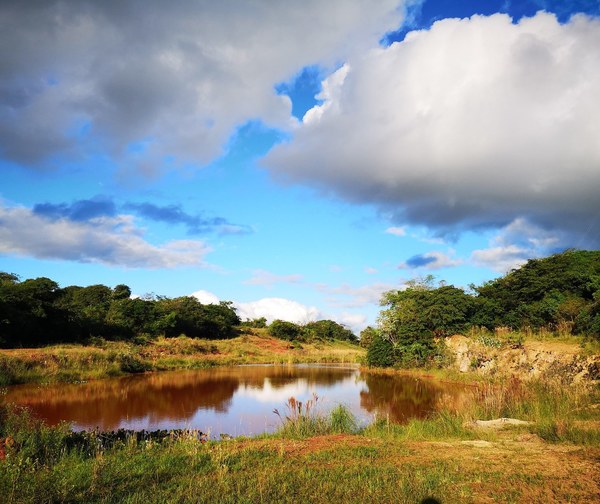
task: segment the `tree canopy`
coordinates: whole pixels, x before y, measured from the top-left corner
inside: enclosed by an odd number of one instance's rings
[[[72,286],[62,288],[55,282],[45,277],[20,281],[17,275],[0,272],[0,347],[36,346],[60,342],[84,342],[93,336],[115,339],[130,339],[141,334],[173,336],[184,334],[193,337],[216,339],[228,338],[235,335],[235,327],[241,322],[231,303],[223,302],[217,305],[203,305],[196,298],[190,297],[169,298],[157,296],[150,296],[144,299],[131,297],[131,289],[123,283],[112,288],[100,284],[86,287]]]
[[[434,337],[443,337],[456,333],[462,333],[475,325],[488,328],[507,327],[514,330],[543,328],[589,335],[600,338],[600,251],[574,251],[570,250],[542,259],[533,259],[502,277],[479,286],[471,286],[472,293],[442,282],[437,287],[432,276],[408,282],[405,290],[389,291],[382,296],[381,304],[384,308],[380,313],[377,333],[368,335],[375,348],[369,350],[375,362],[417,362],[425,360],[434,352]],[[384,359],[380,356],[387,351],[389,355]]]

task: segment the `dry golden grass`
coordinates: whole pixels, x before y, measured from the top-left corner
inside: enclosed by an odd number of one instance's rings
[[[296,344],[271,337],[265,330],[253,329],[238,337],[226,340],[214,340],[194,339],[183,336],[175,338],[160,338],[137,345],[133,343],[96,340],[94,346],[72,345],[58,345],[41,348],[0,350],[0,386],[35,381],[78,381],[119,375],[124,373],[158,370],[191,369],[224,365],[281,363],[356,363],[362,360],[365,350],[357,345],[344,342],[319,342]]]

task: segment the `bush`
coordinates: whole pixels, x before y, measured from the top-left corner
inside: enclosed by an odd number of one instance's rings
[[[402,346],[396,349],[396,354],[398,355],[397,362],[401,367],[422,367],[433,357],[435,352],[433,346],[429,344],[420,342],[414,342],[411,344]]]
[[[131,354],[120,354],[118,358],[119,366],[121,370],[126,373],[141,373],[149,370],[149,366],[137,357]]]
[[[301,327],[294,323],[280,320],[274,320],[269,327],[269,334],[274,337],[290,341],[296,340],[300,337],[302,332]]]
[[[367,365],[374,367],[390,367],[394,365],[396,360],[394,348],[391,342],[382,338],[378,333],[373,339],[367,350]]]

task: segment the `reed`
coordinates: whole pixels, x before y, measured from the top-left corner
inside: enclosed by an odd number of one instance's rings
[[[290,438],[303,438],[331,434],[349,434],[358,432],[358,424],[354,416],[346,406],[340,404],[333,409],[325,416],[318,411],[319,397],[314,393],[312,398],[304,402],[298,400],[294,397],[290,397],[286,404],[286,413],[282,414],[277,408],[272,412],[280,418],[281,425],[276,434],[281,437]]]

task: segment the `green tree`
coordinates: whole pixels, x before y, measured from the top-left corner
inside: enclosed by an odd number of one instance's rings
[[[112,295],[114,299],[118,300],[119,299],[125,299],[131,297],[131,290],[128,285],[122,284],[121,284],[114,286]]]
[[[374,367],[392,367],[396,362],[396,358],[394,345],[388,340],[383,338],[379,333],[375,333],[374,337],[368,347],[367,354],[367,365]]]
[[[488,328],[492,323],[498,326],[503,325],[518,329],[524,326],[538,327],[545,326],[551,327],[562,323],[573,324],[576,331],[585,332],[594,331],[589,319],[595,301],[594,294],[600,287],[600,251],[581,251],[570,250],[541,259],[530,259],[526,264],[502,277],[475,288],[479,298],[478,306],[494,306],[495,315],[482,317],[478,308],[474,319],[479,321],[484,318]]]
[[[382,296],[381,304],[388,307],[382,310],[378,319],[380,337],[392,344],[395,357],[401,364],[412,365],[424,363],[435,350],[434,337],[442,337],[466,330],[475,309],[475,300],[462,290],[453,286],[444,284],[436,288],[432,286],[431,277],[427,277],[425,282],[419,281],[409,283],[408,288],[402,291],[389,291]]]
[[[327,340],[338,340],[356,342],[357,338],[352,332],[351,330],[336,322],[331,320],[318,320],[320,321],[310,322],[305,325],[303,329],[303,335],[306,340],[316,339]]]
[[[360,339],[359,343],[362,348],[368,348],[378,333],[377,329],[376,329],[371,326],[368,326],[360,332]]]
[[[272,322],[269,326],[268,330],[270,335],[277,338],[286,340],[291,341],[296,340],[302,333],[302,328],[298,325],[294,323],[277,319]]]

